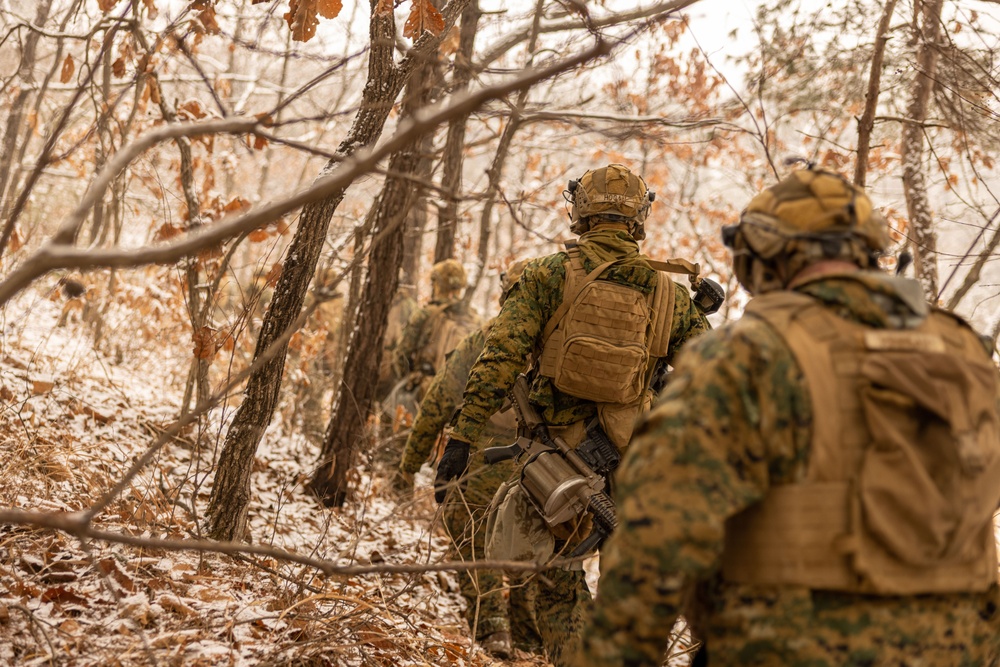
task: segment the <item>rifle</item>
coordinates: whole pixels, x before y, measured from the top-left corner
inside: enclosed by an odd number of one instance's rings
[[[576,449],[569,447],[561,437],[551,437],[548,426],[528,400],[527,376],[520,374],[512,387],[511,396],[518,422],[530,436],[521,435],[509,446],[488,448],[483,452],[487,463],[528,457],[521,470],[519,483],[526,495],[550,527],[578,518],[590,511],[593,519],[593,530],[569,556],[577,557],[599,547],[618,524],[612,499],[604,492],[606,477],[620,464],[620,454],[596,422],[587,428],[587,438]]]

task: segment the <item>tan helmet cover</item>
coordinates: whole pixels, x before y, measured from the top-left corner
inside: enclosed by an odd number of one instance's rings
[[[836,173],[811,168],[798,170],[755,196],[742,214],[741,221],[771,228],[773,232],[786,237],[843,232],[863,240],[871,250],[884,251],[890,242],[886,223],[864,191]]]
[[[467,274],[462,264],[457,259],[447,259],[436,264],[432,267],[431,274],[432,291],[436,296],[454,293],[460,291],[466,287]]]
[[[588,171],[577,181],[571,181],[569,189],[564,194],[572,206],[570,214],[572,230],[576,233],[582,233],[590,225],[578,223],[594,216],[603,216],[624,218],[623,222],[633,225],[632,233],[636,240],[641,240],[645,236],[642,225],[648,215],[653,197],[642,178],[634,173],[626,166],[619,164],[610,164],[608,166]]]
[[[738,225],[731,229],[727,243],[734,253],[734,272],[742,284],[754,294],[781,287],[804,267],[819,260],[832,258],[848,260],[866,268],[870,255],[885,250],[890,242],[886,221],[874,207],[864,191],[836,173],[810,167],[796,171],[754,197],[742,214]]]

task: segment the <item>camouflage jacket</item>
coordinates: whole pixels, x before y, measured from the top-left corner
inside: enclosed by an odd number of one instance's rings
[[[486,422],[500,407],[519,373],[523,372],[526,360],[538,351],[545,326],[562,302],[568,254],[561,252],[528,262],[517,283],[510,290],[486,341],[483,352],[471,372],[464,398],[464,407],[455,425],[454,436],[469,442],[476,442]],[[582,235],[579,240],[585,271],[590,272],[608,257],[620,257],[625,261],[610,268],[601,276],[605,279],[632,286],[646,294],[655,290],[658,273],[643,262],[636,242],[624,231],[597,230]],[[597,413],[595,404],[561,392],[554,387],[549,378],[537,376],[531,385],[530,400],[542,409],[542,416],[550,425],[566,425],[593,417]],[[690,338],[710,329],[707,319],[695,306],[686,288],[677,284],[669,350],[666,362],[670,362],[678,349]]]
[[[403,452],[400,469],[414,474],[428,458],[440,433],[451,420],[462,399],[462,394],[467,382],[470,370],[482,351],[486,340],[486,332],[492,324],[492,320],[486,326],[478,329],[467,335],[448,357],[443,368],[436,374],[421,404]]]
[[[786,343],[762,320],[749,317],[699,338],[684,350],[666,389],[639,427],[615,479],[619,526],[601,552],[601,576],[596,607],[576,656],[577,666],[660,666],[676,619],[683,612],[699,636],[707,639],[708,664],[831,667],[838,665],[990,665],[986,656],[996,656],[998,636],[997,593],[883,597],[819,591],[796,587],[763,587],[723,582],[717,574],[726,520],[764,497],[770,485],[794,482],[804,474],[812,435],[812,410],[803,375]],[[909,311],[901,294],[880,274],[860,273],[817,280],[798,287],[847,319],[877,328],[889,328]]]

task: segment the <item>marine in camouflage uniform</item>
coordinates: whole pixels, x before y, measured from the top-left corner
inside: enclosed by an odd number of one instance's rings
[[[514,473],[514,463],[510,461],[490,466],[483,462],[481,453],[486,447],[510,444],[516,437],[516,424],[509,410],[505,417],[492,419],[472,449],[472,466],[462,487],[454,490],[443,508],[445,526],[459,558],[466,561],[484,561],[486,511],[496,491]],[[465,337],[447,359],[444,366],[435,376],[420,407],[404,449],[394,483],[399,490],[412,489],[413,476],[430,457],[437,440],[460,406],[470,370],[483,349],[492,321]],[[459,573],[461,592],[467,603],[467,618],[477,641],[489,652],[500,658],[509,658],[512,643],[510,614],[520,620],[514,625],[513,648],[529,651],[540,649],[540,641],[530,616],[530,605],[525,600],[526,588],[517,586],[511,588],[509,604],[504,595],[504,581],[501,571],[478,570]],[[501,276],[501,305],[507,292],[516,281],[525,263],[521,261],[511,265]]]
[[[876,594],[801,584],[765,584],[730,578],[725,564],[745,562],[752,554],[733,549],[732,535],[781,491],[802,486],[811,473],[816,421],[827,419],[815,409],[804,372],[783,333],[754,313],[752,301],[743,320],[703,336],[685,349],[661,398],[642,424],[616,476],[619,526],[602,551],[598,599],[573,663],[579,667],[660,666],[677,616],[684,613],[706,645],[701,659],[714,666],[781,665],[791,667],[996,665],[1000,655],[1000,620],[995,557],[986,557],[987,582],[977,591],[902,595]],[[765,297],[801,295],[824,312],[874,333],[914,329],[930,316],[917,283],[880,273],[873,257],[887,242],[885,225],[863,193],[835,175],[812,169],[796,172],[752,201],[739,226],[729,228],[727,243],[735,249],[736,275],[751,292]],[[851,546],[827,524],[816,533],[836,548]],[[993,543],[991,507],[976,519],[988,542]],[[763,547],[796,564],[796,554],[782,553],[782,541],[767,539]],[[999,444],[995,433],[980,441],[991,453],[994,469]],[[918,590],[930,577],[918,571],[906,584]],[[985,353],[980,361],[996,387],[996,370]],[[977,346],[970,330],[954,321],[949,326]],[[930,317],[948,322],[951,317],[931,310]],[[881,481],[897,473],[892,465]],[[786,527],[764,524],[765,529],[780,530]],[[985,482],[995,493],[997,480]],[[772,563],[757,560],[764,570]]]
[[[529,262],[511,290],[485,342],[483,352],[472,369],[464,397],[464,403],[438,469],[438,484],[457,477],[466,466],[468,444],[478,442],[490,417],[499,410],[519,373],[524,372],[525,360],[538,353],[544,329],[562,303],[567,275],[568,253],[561,252]],[[628,286],[646,295],[652,294],[661,275],[640,254],[637,240],[644,237],[642,224],[651,199],[642,183],[645,210],[640,218],[633,209],[630,218],[612,214],[591,216],[575,224],[577,233],[583,232],[577,244],[586,273],[612,260],[618,260],[601,275],[601,279]],[[535,621],[549,659],[559,666],[563,652],[578,631],[591,601],[583,570],[555,569],[545,571],[542,584],[536,576],[524,585],[533,591]],[[536,373],[530,384],[529,399],[553,430],[579,425],[597,416],[598,408],[594,402],[563,393],[555,387],[551,379]],[[668,354],[661,363],[670,363],[678,349],[687,341],[711,328],[684,286],[677,283]],[[624,166],[607,166],[608,179],[637,179]]]
[[[435,264],[431,272],[432,298],[426,305],[413,312],[403,329],[394,354],[394,369],[400,378],[410,375],[416,383],[432,377],[438,371],[428,359],[435,354],[428,347],[436,344],[433,317],[443,307],[443,318],[456,322],[465,332],[480,325],[480,321],[461,300],[466,286],[466,273],[460,262],[450,259]],[[435,358],[434,362],[444,361]],[[420,392],[418,399],[424,395]]]

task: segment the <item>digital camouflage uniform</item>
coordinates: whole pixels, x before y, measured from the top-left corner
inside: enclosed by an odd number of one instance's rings
[[[616,476],[619,527],[602,550],[598,603],[574,661],[578,667],[660,666],[677,615],[686,613],[699,636],[706,638],[708,663],[714,666],[759,665],[822,667],[885,665],[967,666],[996,664],[1000,643],[997,586],[985,593],[895,597],[820,591],[796,586],[764,586],[724,582],[717,571],[723,551],[725,521],[763,498],[772,485],[793,483],[804,477],[812,434],[813,412],[804,376],[785,341],[767,323],[753,316],[705,335],[685,349],[659,402],[643,421]],[[906,282],[868,271],[808,281],[795,289],[818,300],[838,316],[879,330],[890,326],[890,311],[897,315],[908,310],[899,288]]]
[[[511,444],[516,436],[514,427],[502,428],[491,422],[471,449],[470,470],[463,488],[450,494],[444,508],[445,525],[454,542],[458,556],[465,561],[484,561],[485,521],[486,510],[498,488],[513,474],[515,464],[511,461],[486,466],[482,458],[482,450],[490,446]],[[470,370],[482,351],[491,322],[467,335],[449,356],[442,370],[436,374],[421,405],[402,455],[400,470],[411,474],[416,473],[430,456],[439,435],[449,423],[460,404]],[[526,592],[523,587],[514,587],[510,593],[510,613],[503,592],[504,583],[502,573],[491,570],[479,570],[459,574],[462,593],[467,602],[467,617],[478,641],[496,632],[513,632],[514,647],[526,650],[538,649],[539,642],[530,613],[530,607],[522,600]],[[510,614],[514,614],[519,621],[511,625]]]
[[[537,352],[543,330],[562,302],[568,254],[558,253],[530,262],[509,294],[486,340],[482,354],[472,369],[464,397],[464,406],[455,424],[452,437],[470,443],[478,442],[489,417],[499,409],[519,373],[523,372],[526,359]],[[544,572],[544,584],[534,578],[526,586],[535,588],[535,619],[545,648],[552,661],[559,665],[562,653],[576,634],[585,617],[591,599],[582,571],[557,569]],[[654,290],[659,275],[640,258],[638,244],[626,230],[599,227],[580,236],[579,244],[586,272],[612,259],[625,260],[608,268],[601,278],[628,285],[647,295]],[[598,414],[595,403],[559,392],[548,377],[536,375],[531,385],[529,397],[550,427],[565,426],[588,420]],[[686,288],[677,284],[674,314],[670,329],[671,337],[667,362],[686,341],[710,328],[704,316],[694,305]]]

